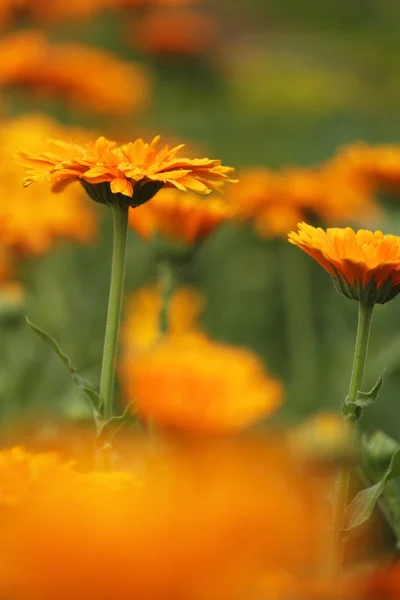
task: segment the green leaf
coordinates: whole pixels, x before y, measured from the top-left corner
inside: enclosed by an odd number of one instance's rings
[[[27,323],[36,334],[55,352],[60,359],[62,363],[66,366],[70,373],[75,373],[76,370],[68,356],[64,354],[59,345],[51,336],[42,330],[31,322],[28,317],[25,317]]]
[[[383,382],[383,377],[385,370],[383,370],[379,376],[377,381],[371,390],[367,392],[358,391],[357,398],[354,402],[347,395],[342,406],[342,414],[345,419],[354,420],[359,420],[361,417],[363,408],[364,408],[370,405],[378,398]]]
[[[357,399],[355,403],[357,406],[364,407],[369,405],[373,403],[379,396],[380,391],[383,383],[383,376],[386,370],[383,370],[380,374],[374,386],[369,392],[365,392],[359,391],[357,395]]]
[[[64,365],[68,370],[73,380],[74,384],[84,392],[92,407],[95,417],[98,417],[101,411],[102,406],[102,402],[99,394],[92,384],[77,374],[77,370],[70,359],[62,350],[57,342],[52,337],[30,321],[28,317],[26,317],[26,322],[37,335],[54,351]]]
[[[346,516],[347,524],[346,530],[350,530],[360,526],[368,520],[372,513],[378,500],[383,492],[386,483],[392,479],[400,476],[400,449],[392,457],[387,470],[381,480],[372,486],[361,490],[355,497],[348,507]]]

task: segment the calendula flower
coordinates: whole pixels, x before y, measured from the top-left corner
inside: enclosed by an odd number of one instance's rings
[[[293,195],[277,193],[279,175],[272,171],[262,167],[244,169],[241,173],[239,183],[230,189],[227,195],[228,201],[232,204],[235,216],[240,219],[253,222],[256,230],[262,237],[270,237],[283,235],[304,217],[304,206],[297,202]]]
[[[134,360],[134,355],[138,352],[146,351],[152,348],[159,339],[160,335],[159,328],[159,318],[162,302],[162,294],[159,286],[152,285],[147,287],[140,289],[128,299],[125,312],[125,320],[122,325],[121,332],[122,343],[124,348],[124,356],[126,361]],[[203,299],[199,292],[191,288],[181,287],[175,289],[172,293],[169,306],[169,335],[181,335],[196,329],[196,322],[203,305]]]
[[[299,247],[313,258],[331,275],[335,288],[342,294],[349,298],[357,300],[363,303],[385,303],[395,297],[400,291],[400,237],[392,235],[385,235],[380,231],[360,230],[356,232],[350,228],[329,228],[325,230],[300,222],[298,232],[289,232],[289,242]]]
[[[245,600],[264,571],[274,569],[299,572],[318,563],[323,507],[310,482],[310,474],[291,457],[284,444],[278,440],[243,439],[236,441],[220,441],[182,446],[135,439],[128,450],[132,458],[129,471],[105,472],[80,472],[55,461],[43,468],[44,459],[23,458],[23,468],[9,457],[10,452],[0,454],[1,487],[13,489],[15,477],[25,486],[25,493],[18,493],[18,502],[0,503],[0,596],[21,600],[88,600],[171,600],[177,598],[188,600]],[[2,462],[8,463],[6,469],[1,469]]]
[[[263,168],[246,169],[241,173],[239,183],[228,191],[227,198],[232,204],[239,219],[252,221],[257,232],[264,237],[283,236],[300,221],[314,217],[327,223],[348,222],[367,222],[379,215],[379,209],[372,199],[370,187],[366,184],[365,179],[359,177],[355,170],[333,161],[314,168],[285,167],[277,171],[273,171]]]
[[[149,84],[147,76],[141,68],[132,62],[127,63],[107,51],[83,45],[68,43],[51,44],[42,31],[29,30],[16,32],[2,39],[0,46],[0,86],[29,88],[35,95],[56,97],[71,104],[79,109],[86,108],[95,113],[119,115],[142,109],[146,106],[149,94]]]
[[[205,200],[193,193],[184,194],[178,190],[171,188],[162,190],[156,194],[152,201],[139,210],[130,209],[129,222],[132,229],[141,237],[147,240],[155,236],[160,237],[167,242],[189,246],[193,246],[206,238],[215,230],[232,217],[232,209],[221,198],[213,198]]]
[[[28,170],[28,175],[24,180],[24,185],[28,186],[34,182],[48,182],[57,187],[75,181],[80,181],[92,199],[99,203],[136,206],[148,201],[162,186],[171,187],[184,191],[193,190],[201,194],[208,194],[217,182],[230,181],[228,176],[234,168],[222,166],[220,160],[180,158],[177,156],[183,145],[177,146],[171,149],[167,146],[158,151],[156,147],[161,137],[157,136],[150,143],[146,143],[141,139],[121,145],[102,137],[83,146],[78,144],[59,141],[52,141],[53,150],[32,153],[20,151],[19,156],[22,163]]]
[[[92,16],[110,3],[111,0],[70,0],[67,2],[62,2],[58,0],[41,0],[39,3],[34,0],[2,0],[0,8],[0,26],[5,26],[20,18],[29,18],[41,23],[64,22],[69,19],[74,20],[85,18]]]
[[[0,237],[5,247],[21,255],[39,254],[45,252],[59,239],[71,239],[78,242],[85,243],[93,239],[96,229],[96,217],[92,207],[85,202],[81,187],[75,184],[69,187],[64,194],[57,196],[48,188],[23,190],[21,183],[21,169],[9,157],[20,147],[24,147],[28,150],[33,150],[48,137],[63,135],[68,135],[69,131],[50,119],[39,115],[30,115],[3,123],[0,129],[0,155],[3,167],[0,182]],[[72,132],[76,135],[82,136],[83,132]]]
[[[259,359],[249,350],[211,341],[198,333],[166,338],[152,350],[137,356],[123,365],[123,374],[128,397],[134,399],[139,414],[160,426],[190,433],[220,433],[242,430],[276,411],[281,405],[283,398],[283,390],[281,384],[267,373]]]
[[[340,150],[337,157],[338,164],[346,165],[352,169],[369,184],[374,188],[381,188],[398,189],[400,184],[400,146],[392,145],[382,145],[372,146],[361,142],[344,147]]]
[[[129,34],[129,41],[136,47],[143,51],[150,53],[171,56],[199,56],[209,49],[217,34],[217,23],[211,16],[187,9],[155,9],[132,23]]]

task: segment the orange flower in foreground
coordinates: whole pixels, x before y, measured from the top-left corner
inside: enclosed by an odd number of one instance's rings
[[[366,303],[384,303],[395,297],[400,291],[400,237],[392,235],[385,235],[380,231],[360,230],[356,232],[350,228],[329,228],[325,230],[313,227],[304,223],[300,223],[298,233],[293,232],[289,233],[289,242],[299,247],[311,256],[331,275],[335,288],[346,297]]]
[[[246,439],[174,446],[157,443],[155,439],[130,441],[131,471],[82,473],[46,457],[25,456],[19,461],[12,456],[14,450],[0,453],[0,523],[0,596],[17,600],[86,600],[90,598],[101,600],[244,600],[251,597],[255,582],[267,571],[280,569],[295,573],[313,568],[319,559],[324,509],[305,468],[294,459],[280,440]]]
[[[222,200],[218,198],[213,198],[205,200],[195,194],[186,194],[174,189],[162,189],[153,199],[139,210],[130,209],[129,222],[131,227],[141,238],[148,239],[158,234],[167,241],[174,242],[182,242],[190,246],[205,239],[217,228],[227,221],[233,215],[230,207]]]
[[[0,42],[0,86],[18,86],[27,87],[39,95],[54,96],[71,103],[79,109],[86,108],[93,112],[101,114],[125,114],[143,108],[147,103],[149,92],[149,81],[140,67],[131,62],[125,62],[106,51],[82,45],[61,43],[54,45],[48,42],[43,31],[24,31],[11,34]]]
[[[20,254],[37,254],[46,251],[59,239],[70,239],[83,243],[91,241],[96,230],[96,218],[92,207],[86,202],[80,186],[71,185],[64,194],[57,196],[48,188],[23,190],[21,183],[21,169],[9,159],[19,146],[32,151],[48,137],[63,135],[68,135],[68,131],[52,120],[38,115],[31,115],[4,123],[0,129],[0,155],[2,159],[2,176],[0,180],[0,237],[3,245]],[[78,136],[83,133],[75,132]]]
[[[139,290],[128,300],[125,313],[126,317],[121,329],[121,337],[124,350],[124,356],[126,361],[134,360],[136,352],[145,351],[151,349],[160,337],[159,322],[159,316],[162,302],[161,291],[158,286],[152,285]],[[195,289],[181,287],[176,289],[172,293],[169,306],[168,325],[170,335],[181,335],[196,328],[195,322],[202,308],[203,302],[202,296]]]
[[[197,56],[205,52],[212,44],[217,34],[216,22],[212,17],[193,10],[181,9],[155,9],[148,14],[132,23],[133,33],[130,33],[129,38],[133,45],[146,52],[174,56]]]
[[[250,350],[232,347],[211,341],[199,334],[189,334],[185,336],[168,337],[151,351],[135,356],[133,360],[125,362],[123,368],[125,386],[130,398],[134,398],[139,414],[160,426],[195,433],[219,433],[242,430],[276,411],[282,403],[283,391],[281,384],[266,373],[261,362]]]
[[[49,182],[55,186],[77,180],[81,182],[92,199],[103,204],[121,203],[136,206],[147,201],[163,186],[176,188],[183,191],[190,189],[202,194],[207,194],[219,183],[230,180],[227,175],[235,169],[223,166],[220,160],[179,158],[177,155],[184,145],[177,146],[171,149],[167,145],[157,152],[156,146],[161,138],[157,135],[149,145],[141,139],[118,146],[116,142],[110,141],[103,137],[84,146],[60,141],[52,141],[52,152],[47,151],[34,153],[20,152],[19,156],[23,165],[28,169],[28,175],[24,180],[25,187],[34,182]]]

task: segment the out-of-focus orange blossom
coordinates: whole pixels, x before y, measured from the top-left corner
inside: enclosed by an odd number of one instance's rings
[[[182,243],[191,246],[205,239],[216,229],[232,217],[232,209],[222,199],[210,197],[205,200],[193,193],[183,194],[179,191],[172,189],[161,189],[151,201],[138,210],[131,208],[129,216],[129,223],[132,229],[141,237],[147,240],[156,235],[161,235],[166,241]]]
[[[124,349],[124,356],[126,361],[135,360],[135,355],[139,352],[150,350],[159,339],[159,315],[162,303],[162,295],[159,286],[153,285],[138,290],[127,300],[125,311],[125,319],[121,328],[121,339]],[[168,335],[181,335],[196,329],[196,320],[203,307],[203,299],[199,292],[191,288],[181,287],[174,290],[170,300],[168,314]]]
[[[283,399],[283,389],[281,384],[267,373],[260,360],[249,350],[211,341],[199,333],[189,333],[181,336],[168,336],[152,349],[124,362],[122,372],[128,399],[134,399],[134,405],[140,415],[160,427],[190,433],[226,433],[243,430],[273,413],[280,407]]]
[[[364,179],[375,189],[383,189],[387,188],[398,191],[400,187],[400,146],[396,145],[383,145],[371,146],[366,143],[362,142],[346,146],[339,151],[337,158],[338,163],[344,165],[358,173],[360,177]]]
[[[282,570],[298,576],[319,565],[323,541],[325,509],[309,481],[312,475],[290,455],[283,443],[277,439],[244,438],[234,441],[210,441],[207,445],[192,443],[176,446],[135,439],[130,443],[131,471],[81,473],[51,457],[29,455],[18,449],[0,453],[1,488],[0,501],[0,594],[15,600],[88,600],[176,600],[246,600],[264,573]]]
[[[21,18],[31,18],[40,23],[47,23],[86,18],[93,15],[109,4],[110,0],[69,0],[67,3],[62,0],[2,0],[0,7],[0,26],[4,27],[10,24],[15,20]]]
[[[139,18],[134,20],[130,26],[127,40],[134,46],[145,52],[156,54],[174,56],[200,56],[211,47],[217,35],[217,22],[209,15],[190,9],[165,9],[157,8]]]
[[[315,217],[329,224],[352,222],[367,222],[379,216],[379,210],[372,198],[372,190],[363,177],[359,177],[355,170],[344,166],[334,160],[313,168],[287,167],[274,171],[264,168],[250,168],[242,171],[239,175],[239,183],[227,192],[226,197],[232,204],[239,219],[252,221],[258,233],[264,237],[283,236],[301,220]]]
[[[48,137],[74,135],[83,136],[83,132],[70,132],[54,121],[41,115],[28,115],[0,124],[0,155],[2,159],[2,168],[0,176],[0,236],[2,244],[18,254],[37,254],[47,251],[58,239],[70,239],[74,241],[85,243],[92,239],[96,231],[96,218],[91,205],[86,200],[83,192],[78,185],[71,186],[62,194],[55,194],[48,188],[23,190],[21,178],[21,169],[9,158],[21,147],[32,150],[45,142]]]
[[[116,115],[129,113],[146,107],[149,96],[149,79],[141,67],[131,62],[125,62],[107,51],[88,46],[71,43],[52,44],[47,39],[45,33],[40,30],[26,30],[12,33],[0,40],[0,86],[6,86],[28,88],[34,95],[55,97],[70,103],[77,109],[83,108],[95,113]]]

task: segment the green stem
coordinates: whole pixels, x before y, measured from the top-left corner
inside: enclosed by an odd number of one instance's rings
[[[307,258],[300,253],[293,252],[291,246],[284,244],[281,248],[281,266],[283,293],[283,297],[285,312],[289,370],[289,389],[296,394],[297,404],[301,404],[303,410],[307,412],[314,407],[317,399],[318,381],[318,359],[315,324],[312,301],[312,287],[308,265]]]
[[[169,261],[162,261],[159,265],[159,278],[161,286],[161,306],[159,316],[159,328],[161,336],[163,336],[169,331],[169,310],[174,284],[174,277],[172,265]]]
[[[114,239],[112,263],[110,291],[102,363],[100,383],[100,394],[103,404],[103,412],[102,417],[105,423],[113,417],[114,407],[114,390],[116,359],[118,346],[119,331],[125,269],[125,263],[126,243],[128,219],[128,207],[113,205],[111,207],[113,212],[114,224]]]
[[[344,465],[339,469],[336,483],[333,510],[332,536],[331,540],[330,557],[330,569],[332,577],[336,578],[340,574],[342,566],[344,549],[343,534],[343,530],[345,527],[345,522],[351,474],[351,465]],[[359,303],[358,323],[354,357],[348,396],[348,400],[353,403],[356,402],[358,393],[361,389],[366,359],[374,304]],[[357,422],[355,418],[352,420],[348,420],[347,424],[350,429],[351,448],[355,449],[357,441]]]

